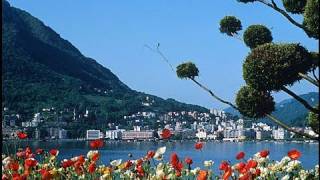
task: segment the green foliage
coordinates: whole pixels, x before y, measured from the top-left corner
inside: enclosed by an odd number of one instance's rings
[[[319,39],[319,0],[308,0],[305,7],[303,24],[309,31],[308,33],[309,37],[312,37],[316,39]]]
[[[255,119],[264,117],[265,115],[270,113],[274,110],[274,106],[275,104],[272,97],[269,92],[263,91],[258,91],[249,86],[243,86],[238,92],[236,98],[236,103],[239,109],[240,113],[244,116]]]
[[[309,71],[312,66],[312,62],[309,57],[311,56],[306,49],[298,44],[281,44],[267,43],[256,48],[247,56],[245,61],[243,65],[243,77],[247,84],[258,90],[273,91],[271,90],[277,91],[281,90],[281,87],[287,85],[291,85],[302,78],[297,73],[305,73]]]
[[[238,31],[242,30],[242,28],[241,21],[234,16],[225,16],[220,22],[220,27],[219,29],[221,33],[225,33],[230,36],[237,34]]]
[[[307,122],[306,118],[309,112],[301,103],[296,100],[292,98],[289,98],[275,104],[275,111],[271,114],[279,119],[280,119],[286,124],[290,126],[294,126],[305,127]],[[317,92],[310,92],[310,93],[299,95],[302,99],[306,100],[311,106],[316,106],[319,102],[319,93]],[[240,113],[236,110],[231,107],[228,108],[223,110],[226,112],[231,113],[231,114],[240,116]],[[270,122],[269,118],[261,118],[263,119],[259,119],[259,121],[272,125],[276,125]]]
[[[250,3],[248,2],[252,3],[256,1],[257,0],[237,0],[238,2],[245,3]]]
[[[319,133],[319,114],[317,114],[313,112],[309,112],[308,116],[307,117],[308,124],[309,124],[313,131],[317,133],[318,135]],[[316,108],[319,109],[319,105],[317,105]]]
[[[307,2],[307,0],[282,0],[284,6],[286,10],[286,11],[290,12],[294,14],[302,14],[304,10],[304,8]]]
[[[198,76],[199,71],[195,64],[191,62],[185,62],[187,63],[183,63],[177,66],[177,68],[176,72],[178,77],[182,79],[184,78],[188,78],[192,79],[197,76]]]
[[[244,36],[244,41],[247,46],[251,48],[251,49],[263,44],[272,42],[273,38],[272,37],[271,31],[266,27],[262,25],[252,25],[248,27],[244,33],[243,38]]]

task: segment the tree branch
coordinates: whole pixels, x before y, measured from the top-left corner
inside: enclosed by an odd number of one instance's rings
[[[319,140],[319,137],[313,136],[309,134],[302,132],[304,131],[299,131],[295,129],[291,128],[287,125],[282,122],[272,115],[268,114],[265,115],[269,118],[269,119],[275,123],[288,131],[304,136],[315,140]]]
[[[193,78],[190,78],[191,80],[204,90],[206,91],[213,97],[219,101],[232,107],[237,110],[239,110],[238,107],[229,102],[224,100],[217,96],[209,89],[203,85]]]
[[[315,67],[312,71],[314,77],[319,84],[319,79],[316,75],[315,72],[316,68]]]
[[[284,86],[282,86],[281,90],[282,90],[293,97],[294,98],[302,104],[308,109],[313,112],[317,114],[319,114],[319,113],[318,109],[314,108],[309,104],[308,103],[308,102],[299,96],[295,94],[295,93],[288,89]]]
[[[165,59],[165,61],[170,67],[173,72],[175,72],[175,71],[173,67],[166,56],[159,50],[160,45],[159,42],[156,49],[152,48],[148,45],[143,45],[146,47],[152,51],[152,52],[157,53],[161,56],[164,61]]]
[[[318,87],[319,87],[319,82],[316,80],[305,74],[299,72],[298,75],[304,79],[308,81]]]
[[[281,14],[291,23],[296,26],[300,28],[308,35],[310,31],[304,26],[296,21],[284,10],[278,7],[274,1],[274,0],[271,1],[271,3],[267,2],[264,0],[256,0],[259,2],[268,6],[277,11]]]

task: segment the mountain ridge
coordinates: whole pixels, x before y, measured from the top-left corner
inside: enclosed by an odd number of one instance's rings
[[[293,98],[289,98],[276,103],[275,107],[275,111],[272,113],[273,115],[287,124],[293,126],[305,126],[306,121],[305,120],[307,115],[309,111],[301,104],[296,100]],[[301,97],[307,101],[307,102],[313,106],[317,105],[319,102],[319,93],[317,92],[309,92],[309,93],[298,95]],[[236,110],[230,107],[223,110],[227,112],[234,115],[241,116],[241,114]],[[264,123],[273,124],[266,118],[262,118],[264,119],[259,119],[256,121],[266,122]]]
[[[156,96],[133,90],[121,81],[116,75],[93,59],[85,56],[75,47],[68,41],[60,37],[61,36],[41,21],[27,12],[11,6],[7,1],[2,0],[3,11],[2,12],[3,23],[2,30],[2,42],[3,46],[2,63],[3,102],[2,106],[7,108],[11,111],[21,114],[27,118],[31,118],[31,115],[43,108],[48,108],[55,107],[61,110],[69,110],[74,108],[78,113],[83,113],[88,109],[95,112],[96,116],[101,119],[107,119],[111,121],[115,121],[123,116],[140,111],[148,111],[163,112],[183,110],[196,110],[202,112],[208,112],[208,109],[197,105],[193,105],[179,102],[170,98],[166,100]],[[143,105],[145,101],[152,101],[149,106]]]

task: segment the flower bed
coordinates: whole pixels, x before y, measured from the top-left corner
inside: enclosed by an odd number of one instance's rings
[[[129,159],[125,161],[120,159],[112,161],[108,164],[102,164],[99,149],[104,146],[103,140],[95,140],[90,142],[91,149],[86,155],[81,155],[60,161],[56,160],[60,150],[54,149],[47,151],[38,148],[34,151],[29,147],[18,150],[15,155],[9,156],[2,154],[2,179],[14,179],[18,180],[23,179],[155,179],[159,180],[168,179],[195,179],[199,180],[214,179],[238,179],[242,180],[261,179],[307,179],[319,179],[319,167],[317,164],[314,169],[304,170],[299,160],[301,153],[295,149],[289,151],[288,154],[279,161],[273,161],[269,159],[269,150],[263,150],[259,151],[252,157],[247,158],[245,152],[240,152],[233,157],[239,162],[232,164],[226,160],[218,163],[219,172],[213,172],[214,161],[208,160],[203,162],[204,168],[194,167],[192,157],[179,157],[177,153],[172,153],[168,162],[163,161],[166,154],[166,147],[161,147],[155,151],[148,151],[145,156],[138,159]],[[195,150],[202,154],[201,150],[205,145],[198,141],[194,146]]]

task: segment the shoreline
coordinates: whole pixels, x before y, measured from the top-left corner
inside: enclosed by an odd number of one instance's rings
[[[298,140],[294,139],[292,140],[252,140],[236,141],[216,140],[202,140],[202,142],[206,142],[225,143],[246,143],[250,142],[257,143],[264,142],[283,143],[304,143],[315,144],[319,144],[319,142],[314,140]],[[54,142],[61,141],[59,142],[72,141],[80,141],[78,142],[87,141],[92,141],[88,139],[39,139],[30,139],[26,140],[14,139],[2,139],[2,142],[11,142],[15,141],[24,142],[37,142],[35,141],[42,142]],[[117,140],[103,139],[104,142],[108,143],[108,142],[112,143],[116,142],[121,143],[143,142],[167,142],[169,141],[163,140],[148,139],[146,140]],[[169,142],[196,142],[199,140],[195,139],[187,139],[183,140],[170,140]]]

